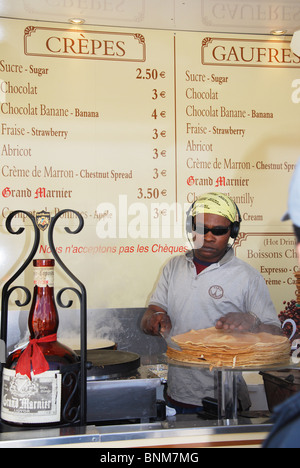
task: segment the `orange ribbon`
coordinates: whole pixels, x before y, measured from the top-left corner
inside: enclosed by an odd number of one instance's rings
[[[39,346],[39,343],[46,343],[53,342],[57,340],[57,334],[53,334],[37,339],[30,339],[29,343],[25,349],[22,353],[18,361],[16,368],[16,374],[26,375],[31,379],[31,367],[34,375],[40,374],[49,370],[49,365],[42,351]]]

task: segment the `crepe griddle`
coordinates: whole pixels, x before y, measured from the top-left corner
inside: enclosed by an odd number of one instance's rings
[[[87,364],[88,362],[87,377],[89,380],[96,379],[94,380],[102,379],[123,378],[131,376],[135,373],[140,365],[140,358],[138,354],[126,351],[110,350],[102,350],[92,349],[87,351]]]

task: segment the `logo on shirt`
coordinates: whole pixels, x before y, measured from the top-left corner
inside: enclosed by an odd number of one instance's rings
[[[212,298],[217,299],[221,299],[224,295],[224,291],[222,287],[218,285],[213,285],[209,290],[209,294]]]

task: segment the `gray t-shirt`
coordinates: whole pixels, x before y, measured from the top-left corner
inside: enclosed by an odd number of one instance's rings
[[[214,327],[219,318],[231,312],[255,313],[263,323],[280,326],[280,322],[273,304],[266,284],[261,274],[245,262],[235,257],[233,249],[229,249],[220,262],[212,264],[198,275],[193,260],[192,252],[171,259],[164,268],[156,288],[150,299],[150,304],[159,306],[166,311],[170,317],[172,324],[171,336],[187,332],[192,329],[200,329]],[[168,376],[168,393],[174,400],[195,405],[201,405],[204,396],[215,396],[214,372],[193,367],[178,366],[170,365]]]

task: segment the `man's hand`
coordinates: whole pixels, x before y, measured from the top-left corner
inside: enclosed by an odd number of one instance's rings
[[[153,335],[157,336],[160,335],[166,337],[170,332],[172,326],[170,318],[166,312],[162,309],[157,306],[151,305],[147,310],[142,318],[141,327],[144,333]]]
[[[246,313],[229,313],[225,316],[220,318],[216,323],[215,327],[218,329],[242,331],[254,331],[255,325],[256,319],[254,315]]]
[[[229,313],[219,319],[216,323],[215,327],[218,329],[222,329],[232,331],[251,332],[256,333],[263,332],[272,334],[277,335],[281,335],[283,334],[282,330],[279,326],[268,324],[261,323],[255,315],[251,313]]]

